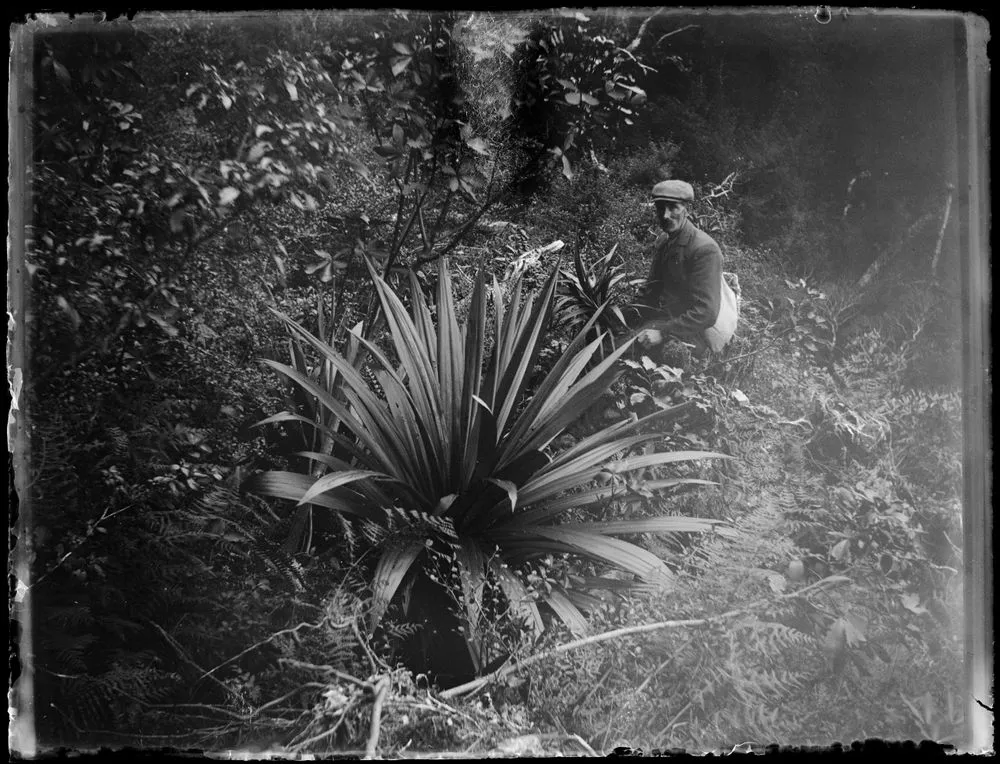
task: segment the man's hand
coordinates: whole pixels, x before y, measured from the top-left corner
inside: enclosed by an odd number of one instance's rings
[[[644,329],[638,333],[637,338],[638,343],[644,347],[649,347],[661,344],[663,341],[663,335],[659,330],[653,329]]]

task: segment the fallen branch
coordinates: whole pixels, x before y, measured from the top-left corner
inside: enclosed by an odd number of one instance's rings
[[[383,678],[378,684],[373,702],[369,735],[366,747],[364,759],[374,759],[380,734],[380,724],[384,700],[389,688],[390,683],[388,678]]]
[[[640,26],[635,37],[624,50],[631,54],[638,48],[641,43],[642,38],[649,24],[654,18],[665,10],[665,9],[661,7],[643,21]]]
[[[762,606],[771,604],[776,600],[799,598],[811,590],[826,584],[841,583],[850,580],[842,576],[830,576],[794,592],[758,601],[746,606],[717,615],[694,619],[673,620],[627,627],[582,638],[563,644],[530,657],[513,665],[509,665],[487,675],[458,686],[450,688],[440,693],[440,697],[448,699],[476,692],[489,683],[503,679],[524,669],[553,657],[579,648],[620,638],[672,628],[701,626],[742,615]]]

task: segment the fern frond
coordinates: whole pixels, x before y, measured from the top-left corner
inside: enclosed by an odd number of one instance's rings
[[[130,453],[130,442],[128,434],[120,427],[116,426],[109,426],[107,429],[108,436],[111,444],[113,456],[117,459],[124,459]]]

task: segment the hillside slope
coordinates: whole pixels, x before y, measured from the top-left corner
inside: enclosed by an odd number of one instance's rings
[[[630,603],[623,624],[706,618],[746,607],[746,611],[710,627],[671,630],[587,648],[532,676],[531,707],[545,726],[584,737],[598,751],[620,746],[725,750],[740,742],[821,745],[867,738],[952,740],[959,733],[962,651],[960,552],[961,528],[961,402],[956,388],[938,385],[920,370],[938,350],[922,336],[937,317],[908,303],[889,305],[846,338],[837,336],[835,322],[847,318],[853,305],[843,287],[785,280],[773,264],[741,250],[732,258],[744,287],[740,335],[721,357],[705,362],[688,362],[677,381],[657,388],[664,396],[697,400],[706,413],[680,440],[732,454],[734,462],[705,470],[720,488],[679,498],[672,512],[731,520],[736,531],[695,546],[686,563],[687,591],[654,601]],[[794,593],[829,577],[833,583],[800,598]],[[621,390],[623,404],[639,386],[633,378]],[[922,378],[924,390],[903,383]],[[916,301],[920,290],[912,288],[906,299]]]

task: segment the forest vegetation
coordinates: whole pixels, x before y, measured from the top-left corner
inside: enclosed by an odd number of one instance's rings
[[[19,542],[30,564],[32,714],[39,746],[246,749],[290,754],[605,753],[618,746],[717,751],[743,742],[822,745],[870,738],[956,741],[962,729],[962,296],[956,18],[870,13],[818,23],[810,13],[687,13],[647,10],[516,14],[392,12],[180,15],[141,13],[132,21],[33,21],[27,33],[29,217],[26,268],[28,368],[20,407],[28,422],[30,526]],[[654,360],[621,335],[620,316],[647,272],[654,233],[648,189],[666,177],[692,182],[696,223],[718,241],[741,293],[738,336],[720,355]]]

